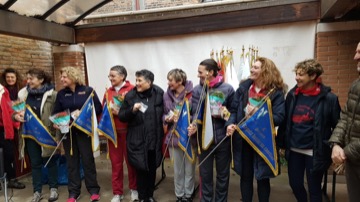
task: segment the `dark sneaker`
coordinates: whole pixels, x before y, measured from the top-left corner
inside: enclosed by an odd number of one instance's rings
[[[193,202],[193,201],[192,197],[187,198],[187,197],[183,199],[183,202]]]
[[[15,179],[13,179],[9,181],[7,185],[8,188],[17,189],[24,189],[25,187],[25,185],[24,184],[20,182]]]

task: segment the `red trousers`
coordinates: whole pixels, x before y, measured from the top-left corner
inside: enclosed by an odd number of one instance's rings
[[[112,165],[112,182],[113,194],[116,195],[123,195],[123,185],[124,173],[123,164],[125,158],[128,172],[129,188],[130,189],[137,190],[136,181],[136,173],[134,168],[129,164],[127,155],[126,142],[126,133],[118,131],[117,130],[118,145],[116,149],[115,146],[111,141],[108,141],[109,149],[109,154]]]

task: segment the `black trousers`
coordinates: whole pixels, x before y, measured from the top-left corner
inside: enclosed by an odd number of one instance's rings
[[[8,180],[13,179],[16,177],[15,168],[15,155],[14,150],[15,152],[14,141],[12,140],[5,140],[5,136],[4,129],[3,127],[0,127],[0,148],[3,148],[4,162],[4,171],[6,172]],[[0,177],[4,177],[2,176],[0,176]]]
[[[228,193],[229,179],[230,171],[231,153],[230,138],[227,138],[203,163],[200,167],[200,173],[201,187],[200,189],[201,193],[201,197],[200,202],[210,202],[214,201],[219,202],[227,202]],[[205,157],[208,156],[215,146],[213,143],[206,151],[202,151],[199,157],[199,162],[202,162]],[[213,187],[213,171],[214,161],[215,159],[216,173],[216,177],[215,194]]]
[[[67,137],[63,142],[67,162],[68,176],[68,188],[69,196],[73,196],[76,197],[80,195],[81,188],[80,167],[80,160],[82,161],[84,172],[85,180],[85,184],[87,191],[91,194],[98,194],[100,190],[97,180],[97,175],[95,163],[93,155],[91,137],[79,130],[75,128],[72,129],[72,135],[66,133]],[[72,147],[73,154],[71,156],[70,151]],[[70,142],[72,137],[72,143]]]
[[[252,202],[253,195],[253,191],[254,169],[254,159],[257,154],[251,146],[244,140],[242,146],[243,146],[242,151],[242,164],[240,184],[241,193],[243,202]],[[258,198],[259,202],[267,202],[269,201],[270,191],[270,178],[265,178],[267,179],[257,180],[257,186]]]
[[[147,171],[136,169],[137,179],[137,189],[139,196],[139,200],[146,200],[150,197],[153,197],[154,192],[155,188],[156,172],[156,155],[155,150],[149,150],[148,153],[148,164],[149,170]]]

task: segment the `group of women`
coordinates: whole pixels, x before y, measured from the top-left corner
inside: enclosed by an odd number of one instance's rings
[[[112,165],[112,179],[113,197],[111,202],[120,202],[124,199],[123,180],[123,161],[127,163],[129,182],[129,187],[132,201],[154,202],[156,170],[162,162],[162,147],[165,130],[165,142],[169,147],[170,156],[173,160],[175,194],[177,202],[191,202],[195,186],[195,163],[184,157],[184,152],[178,145],[179,137],[173,134],[179,115],[179,110],[185,101],[189,102],[192,119],[188,131],[190,145],[197,151],[198,160],[202,163],[200,167],[200,201],[205,202],[218,201],[227,201],[230,170],[230,163],[234,157],[234,169],[240,176],[240,188],[243,202],[253,202],[253,177],[257,182],[258,201],[263,202],[270,201],[270,179],[275,176],[264,160],[256,152],[235,130],[236,124],[254,114],[266,96],[270,98],[273,122],[279,129],[276,138],[277,147],[286,149],[286,157],[288,164],[289,183],[297,200],[301,202],[309,200],[304,185],[304,172],[306,171],[310,201],[322,202],[321,187],[322,176],[331,163],[330,148],[327,142],[339,118],[340,108],[338,100],[329,87],[322,84],[318,80],[323,71],[321,64],[312,59],[299,62],[294,69],[297,85],[285,95],[287,88],[276,65],[268,58],[258,57],[252,65],[250,78],[241,82],[237,90],[225,82],[214,59],[207,59],[201,62],[198,67],[199,84],[194,87],[184,71],[180,69],[172,69],[167,73],[168,87],[165,92],[154,83],[154,73],[145,69],[137,71],[135,85],[126,80],[127,74],[125,67],[119,65],[111,68],[108,77],[112,85],[104,94],[103,104],[107,103],[107,99],[116,97],[122,101],[121,106],[116,106],[113,99],[110,99],[116,130],[118,145],[108,140],[109,155]],[[101,115],[102,105],[95,91],[91,87],[86,86],[80,71],[72,67],[66,67],[61,70],[61,82],[63,89],[56,93],[47,73],[39,69],[32,69],[27,72],[27,85],[19,91],[17,99],[24,100],[55,138],[59,141],[64,134],[60,135],[58,127],[50,122],[48,116],[67,110],[78,114],[89,96],[93,96],[96,114]],[[72,127],[63,142],[66,157],[69,181],[68,186],[69,196],[67,202],[76,202],[80,195],[81,186],[80,169],[80,161],[83,162],[86,188],[90,195],[90,201],[100,201],[100,187],[97,180],[94,158],[92,154],[91,137],[79,129]],[[24,144],[30,158],[34,193],[32,202],[39,202],[42,198],[41,168],[54,150],[42,147],[35,140],[26,138]],[[213,141],[206,147],[202,146],[202,128],[197,119],[200,106],[204,98],[204,92],[209,94],[213,135]],[[49,201],[56,201],[59,196],[57,190],[57,165],[53,158],[47,166],[49,170]],[[13,112],[12,117],[15,122],[24,122],[24,112]],[[220,114],[221,110],[228,110],[231,115],[226,118]],[[216,171],[216,181],[214,190],[213,175],[214,160]],[[7,91],[14,91],[9,86]]]
[[[195,147],[199,147],[198,157],[201,164],[199,169],[200,175],[200,201],[204,202],[219,201],[227,201],[230,164],[233,155],[234,169],[240,176],[240,188],[242,201],[247,202],[253,201],[253,178],[257,181],[258,202],[267,202],[270,198],[270,181],[275,175],[266,163],[250,144],[237,133],[236,124],[240,123],[253,115],[267,97],[271,100],[272,122],[279,127],[276,138],[277,149],[285,149],[285,157],[288,162],[288,169],[289,183],[298,202],[322,202],[321,182],[324,174],[331,164],[331,150],[328,141],[340,117],[340,108],[337,96],[331,92],[331,88],[321,84],[320,77],[324,71],[321,65],[316,60],[310,59],[299,62],[294,68],[296,84],[285,96],[287,89],[279,70],[271,59],[259,56],[252,65],[250,77],[241,83],[236,91],[230,86],[224,83],[215,60],[208,59],[201,62],[198,68],[198,76],[201,83],[189,91],[189,83],[181,70],[171,70],[168,75],[169,87],[164,97],[165,113],[171,110],[175,110],[178,104],[192,93],[190,97],[192,105],[191,113],[193,120],[188,130]],[[178,202],[190,201],[194,183],[194,175],[193,168],[187,160],[183,160],[184,152],[178,149],[171,149],[174,160],[174,171],[175,193]],[[201,147],[202,143],[202,126],[195,121],[201,99],[206,99],[201,95],[205,84],[209,85],[205,88],[209,93],[210,103],[221,99],[221,110],[226,109],[232,114],[228,119],[220,115],[216,107],[210,106],[212,119],[213,141],[208,148]],[[216,178],[215,191],[213,183],[213,169],[215,159]],[[171,125],[177,118],[166,118],[164,124]],[[304,173],[306,173],[309,194],[307,194],[304,184]],[[170,146],[176,147],[177,144],[172,143]],[[174,72],[178,72],[179,76],[175,76]]]

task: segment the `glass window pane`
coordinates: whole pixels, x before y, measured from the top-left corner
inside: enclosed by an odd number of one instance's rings
[[[9,0],[0,0],[0,4],[3,5]]]
[[[8,9],[21,15],[32,16],[42,15],[51,8],[57,3],[61,1],[62,0],[18,0]]]
[[[67,22],[71,22],[73,21],[85,12],[87,11],[99,3],[103,1],[104,0],[78,0],[74,1],[70,1],[68,2],[57,10],[45,20],[57,22],[58,23],[63,24]]]

